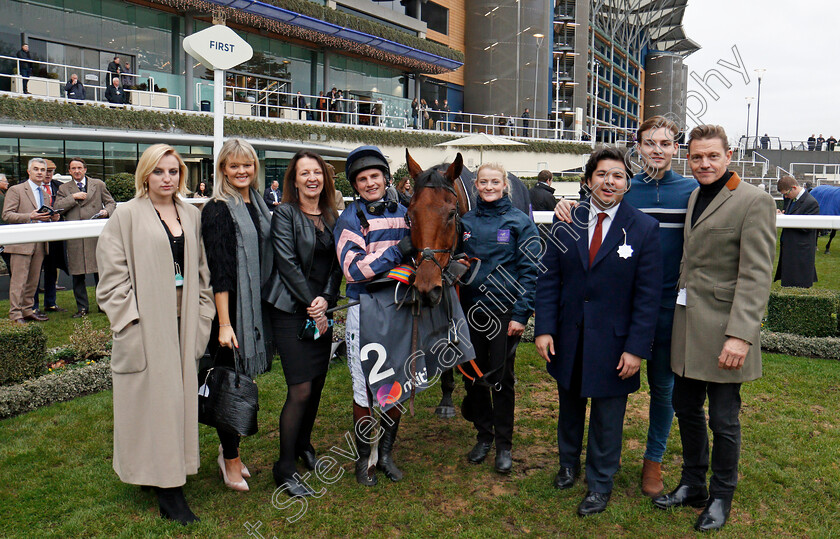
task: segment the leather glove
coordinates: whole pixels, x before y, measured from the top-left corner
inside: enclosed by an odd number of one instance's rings
[[[403,256],[409,256],[415,252],[414,247],[412,243],[410,234],[403,237],[400,241],[397,246]]]

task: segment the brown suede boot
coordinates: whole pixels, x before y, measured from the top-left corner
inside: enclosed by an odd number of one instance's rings
[[[661,464],[644,458],[641,481],[641,489],[644,495],[653,498],[661,495],[664,491],[664,487],[661,474]]]

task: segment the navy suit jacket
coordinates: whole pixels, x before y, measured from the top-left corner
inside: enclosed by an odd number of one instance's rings
[[[658,222],[626,203],[621,203],[591,267],[589,263],[588,231],[589,203],[587,199],[573,211],[573,223],[567,224],[555,220],[542,262],[545,270],[537,281],[535,335],[552,334],[556,354],[548,365],[548,371],[564,389],[570,389],[578,341],[583,334],[581,396],[595,398],[626,395],[640,389],[640,374],[621,380],[616,369],[623,351],[649,359],[656,327],[662,284],[662,269]],[[626,231],[626,242],[632,249],[632,255],[623,259],[619,254],[619,247],[625,243]]]

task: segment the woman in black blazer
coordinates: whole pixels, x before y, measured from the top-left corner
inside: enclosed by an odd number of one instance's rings
[[[296,457],[301,456],[307,469],[314,469],[316,458],[310,439],[329,364],[331,348],[331,321],[325,311],[337,301],[342,272],[336,256],[332,229],[336,220],[334,182],[325,162],[318,154],[303,150],[293,157],[285,174],[282,203],[276,207],[272,219],[270,236],[274,254],[274,269],[265,289],[264,298],[272,306],[270,313],[275,344],[279,352],[288,388],[287,396],[279,421],[281,451],[279,460],[273,465],[275,483],[291,496],[305,496],[314,494],[309,488],[294,479]]]

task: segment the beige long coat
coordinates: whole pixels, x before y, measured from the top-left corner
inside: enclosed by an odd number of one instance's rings
[[[8,224],[23,224],[31,222],[30,214],[34,211],[40,208],[37,203],[35,196],[29,184],[28,180],[10,187],[6,194],[3,207],[1,207],[3,220]],[[5,246],[5,252],[9,254],[32,255],[35,251],[36,243],[22,243]]]
[[[671,353],[671,369],[678,375],[692,379],[723,383],[737,383],[758,379],[762,373],[760,342],[760,324],[769,298],[776,237],[776,205],[769,194],[742,181],[735,173],[699,217],[693,228],[690,221],[700,190],[695,190],[689,199],[684,235],[684,248],[678,288],[687,288],[686,306],[677,305],[674,318]],[[718,368],[718,358],[727,337],[737,337],[752,344],[741,370],[726,370]]]
[[[123,483],[169,487],[184,485],[187,475],[198,473],[199,461],[197,406],[197,360],[205,350],[215,309],[200,229],[200,211],[178,200],[176,204],[185,235],[185,261],[180,324],[178,320],[174,265],[167,235],[149,198],[139,198],[121,205],[106,225],[99,239],[97,251],[100,279],[97,289],[97,301],[109,318],[114,335],[111,365],[113,381],[114,427],[114,453],[113,466]]]
[[[87,177],[86,182],[87,198],[82,201],[74,200],[73,195],[80,192],[75,181],[71,180],[63,184],[57,192],[54,207],[63,210],[62,216],[68,221],[85,220],[89,219],[103,209],[107,209],[109,217],[113,215],[116,205],[104,182],[98,179]],[[68,261],[68,270],[71,275],[82,275],[98,272],[96,254],[97,238],[92,238],[66,240],[66,253]]]

